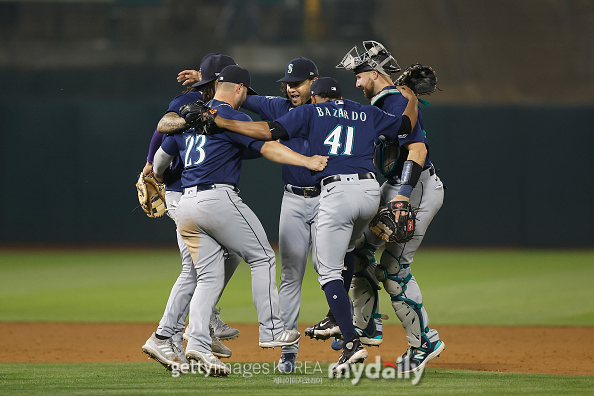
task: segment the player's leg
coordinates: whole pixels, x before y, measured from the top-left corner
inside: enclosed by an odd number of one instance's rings
[[[353,319],[356,330],[360,336],[362,343],[372,346],[379,346],[383,341],[383,329],[382,316],[379,312],[378,280],[375,277],[376,259],[375,255],[377,250],[384,246],[384,241],[366,228],[365,232],[356,242],[354,253],[355,265],[355,272],[351,286],[351,295],[353,299]],[[386,182],[380,187],[380,206],[383,205],[397,194],[399,187],[395,187]]]
[[[202,192],[202,194],[210,194],[218,200],[217,207],[217,222],[203,223],[204,230],[214,237],[222,245],[231,251],[235,252],[247,262],[251,269],[253,302],[258,313],[258,320],[260,324],[260,346],[267,347],[289,345],[298,342],[299,336],[298,332],[289,330],[285,331],[283,322],[280,318],[279,300],[276,282],[276,259],[275,254],[268,241],[265,231],[258,218],[248,206],[243,202],[234,189],[226,187],[221,187],[209,192]],[[224,224],[226,228],[221,227],[220,224]]]
[[[185,245],[176,229],[176,234],[182,262],[182,270],[173,286],[157,330],[147,341],[143,347],[143,351],[156,360],[167,367],[173,363],[172,356],[176,355],[180,362],[187,362],[183,348],[181,335],[184,328],[190,301],[196,286],[196,275],[192,260]],[[166,202],[169,216],[175,221],[175,215],[179,200],[182,194],[174,191],[166,191]]]
[[[411,205],[420,209],[417,215],[415,238],[405,244],[387,244],[376,271],[376,275],[384,284],[385,290],[390,294],[395,313],[401,321],[406,333],[407,339],[411,348],[403,355],[402,360],[406,359],[410,361],[410,370],[415,371],[420,369],[429,361],[440,354],[445,347],[436,330],[429,328],[429,319],[423,303],[420,289],[412,274],[410,266],[414,256],[422,241],[428,227],[433,218],[443,203],[443,187],[440,180],[434,175],[430,175],[428,171],[424,171],[416,187],[411,196]]]
[[[209,235],[196,228],[193,237],[197,235],[199,239],[197,253],[194,257],[196,264],[196,271],[197,283],[193,298],[190,303],[190,309],[188,331],[189,336],[186,351],[187,358],[197,362],[213,376],[228,375],[228,368],[216,357],[231,357],[231,352],[227,348],[222,355],[222,349],[220,343],[216,338],[209,324],[212,310],[224,285],[224,260],[225,252],[223,247],[213,238]],[[187,239],[189,233],[181,233]]]
[[[319,282],[323,289],[330,308],[339,326],[345,342],[343,352],[335,368],[337,372],[347,369],[348,365],[362,360],[368,355],[360,343],[352,322],[351,306],[349,298],[342,281],[343,258],[346,252],[354,248],[354,242],[357,234],[361,233],[375,213],[379,202],[379,187],[375,180],[360,180],[356,182],[349,182],[343,181],[332,183],[330,192],[327,185],[322,191],[319,210],[314,235],[314,259],[319,276]]]
[[[285,191],[282,202],[279,226],[279,247],[282,269],[279,290],[280,312],[286,329],[298,330],[298,320],[300,308],[302,284],[311,245],[311,231],[317,212],[319,197],[304,197]],[[278,366],[280,371],[293,371],[299,348],[299,343],[282,347],[282,355]]]
[[[215,306],[213,309],[210,320],[210,325],[212,328],[216,337],[221,340],[228,340],[236,338],[240,335],[240,331],[226,324],[220,317],[221,309]],[[225,269],[225,277],[223,289],[216,304],[218,304],[221,297],[228,283],[241,261],[241,257],[235,253],[227,251],[224,265]]]

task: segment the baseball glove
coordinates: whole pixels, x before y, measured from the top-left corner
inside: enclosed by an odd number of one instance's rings
[[[163,216],[166,212],[165,190],[164,185],[155,179],[153,174],[144,177],[141,173],[137,182],[136,185],[139,201],[142,208],[149,218],[157,218]]]
[[[396,79],[395,85],[400,86],[404,85],[410,88],[416,95],[431,94],[437,89],[437,78],[435,72],[431,67],[422,65],[418,63],[412,65],[404,70],[403,74]]]
[[[394,169],[400,153],[399,142],[388,140],[384,135],[380,135],[374,143],[375,147],[374,151],[373,166],[384,176],[389,175]]]
[[[217,115],[217,111],[209,107],[202,101],[199,100],[184,105],[180,107],[179,112],[180,116],[185,119],[186,123],[197,131],[204,134],[213,134],[216,129],[215,119]]]
[[[391,201],[385,206],[380,208],[377,214],[371,221],[369,227],[372,232],[377,235],[385,241],[389,243],[405,243],[411,240],[414,236],[416,216],[416,210],[412,208],[409,202],[403,201]],[[405,213],[400,215],[397,222],[395,219],[394,211],[404,211]]]

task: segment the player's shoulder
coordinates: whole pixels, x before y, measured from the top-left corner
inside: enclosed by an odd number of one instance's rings
[[[179,95],[178,95],[172,100],[171,100],[169,108],[170,107],[181,106],[188,103],[194,102],[198,100],[202,100],[202,93],[198,91],[192,91],[194,92],[183,93]]]

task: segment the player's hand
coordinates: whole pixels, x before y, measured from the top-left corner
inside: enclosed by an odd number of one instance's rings
[[[180,72],[179,72],[177,77],[177,81],[182,83],[183,86],[196,83],[200,81],[201,79],[201,75],[199,71],[193,70],[184,70]]]
[[[418,100],[416,96],[412,90],[406,86],[402,85],[403,86],[397,86],[397,90],[401,92],[402,96],[409,100]]]
[[[146,176],[150,175],[153,171],[153,164],[146,162],[146,163],[142,171],[142,175],[145,176]]]
[[[402,195],[398,195],[391,201],[403,201],[410,202],[410,198],[406,197]],[[404,215],[408,212],[405,211],[394,211],[395,219],[396,223],[401,214]]]
[[[311,157],[309,157],[307,164],[307,168],[313,171],[321,171],[327,166],[328,158],[327,156],[323,156],[315,155]]]

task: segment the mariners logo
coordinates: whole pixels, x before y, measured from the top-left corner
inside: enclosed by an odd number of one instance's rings
[[[292,63],[288,65],[287,73],[290,73],[288,74],[292,73],[293,68],[293,64]]]

